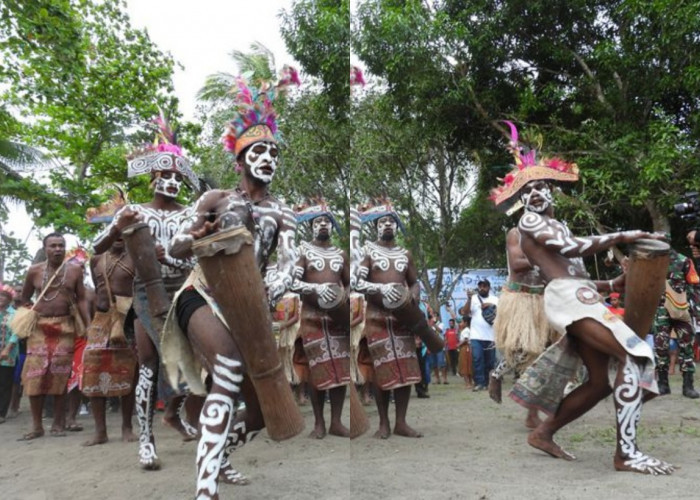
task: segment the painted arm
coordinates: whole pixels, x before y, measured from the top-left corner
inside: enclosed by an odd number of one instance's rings
[[[168,254],[172,258],[185,260],[193,256],[191,248],[194,241],[214,232],[218,229],[218,223],[214,220],[216,216],[214,209],[217,203],[225,194],[220,190],[214,190],[206,193],[198,199],[193,208],[187,214],[177,233],[171,240],[169,244]]]
[[[271,304],[275,302],[291,287],[294,280],[294,273],[295,265],[298,259],[294,241],[296,230],[296,220],[293,211],[283,204],[281,222],[278,233],[277,250],[277,270],[273,281],[267,283],[268,291],[268,299]]]
[[[401,295],[392,284],[375,283],[367,280],[371,263],[371,258],[367,255],[358,267],[357,282],[355,289],[357,292],[366,295],[373,295],[380,294],[386,297],[391,301],[394,302],[400,299]]]
[[[518,228],[522,234],[526,234],[532,238],[540,245],[550,250],[558,251],[561,255],[568,258],[575,257],[583,257],[593,255],[621,243],[631,243],[641,238],[656,239],[663,239],[664,235],[635,230],[585,237],[573,237],[562,223],[544,218],[540,215],[532,212],[528,212],[521,217]]]
[[[112,245],[121,235],[123,229],[141,220],[142,217],[134,205],[127,205],[119,210],[115,215],[111,222],[104,231],[97,236],[93,243],[93,250],[94,254],[101,254],[108,250]]]

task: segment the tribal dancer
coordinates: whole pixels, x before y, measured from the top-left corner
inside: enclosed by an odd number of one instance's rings
[[[329,391],[331,410],[331,420],[328,434],[349,438],[349,430],[340,421],[347,388],[350,381],[349,318],[339,321],[319,306],[323,303],[333,303],[346,301],[345,289],[349,286],[349,271],[347,254],[331,244],[332,229],[337,227],[334,217],[324,204],[306,208],[297,214],[297,222],[310,222],[313,238],[310,243],[302,242],[298,249],[300,255],[295,267],[295,276],[292,289],[301,294],[304,304],[301,317],[301,332],[304,353],[310,370],[311,400],[315,421],[310,437],[321,439],[325,437],[326,430],[323,412],[325,390]]]
[[[191,187],[199,186],[198,180],[175,140],[174,134],[170,131],[162,118],[157,122],[161,129],[156,145],[148,147],[131,158],[128,164],[128,177],[149,173],[154,192],[153,199],[148,203],[127,205],[117,212],[112,222],[94,243],[94,254],[106,253],[120,237],[123,229],[138,222],[147,223],[155,240],[159,265],[167,292],[172,296],[183,283],[192,267],[193,260],[173,257],[167,250],[170,240],[187,220],[188,214],[186,207],[175,201],[185,183]],[[133,307],[137,317],[135,324],[136,340],[139,363],[139,377],[135,392],[137,417],[140,425],[139,448],[139,462],[142,468],[149,470],[160,469],[160,461],[156,453],[155,440],[153,433],[153,417],[159,384],[160,353],[159,349],[161,332],[156,331],[148,305],[145,285],[137,276],[134,282]],[[177,393],[165,384],[160,384],[168,403],[163,421],[176,428],[187,440],[196,430],[183,424],[179,415],[185,396]]]
[[[520,247],[520,234],[516,226],[507,233],[506,245],[508,268],[508,280],[499,299],[498,312],[494,325],[496,346],[505,357],[491,373],[489,379],[489,395],[496,403],[501,403],[501,387],[502,379],[507,372],[514,371],[521,374],[545,349],[548,342],[556,340],[559,336],[550,327],[544,311],[544,285],[537,269],[533,268]],[[540,422],[537,409],[529,408],[525,423],[528,428],[535,428]]]
[[[612,392],[616,409],[617,445],[614,460],[615,469],[656,475],[673,473],[673,466],[642,453],[636,446],[636,434],[644,393],[658,393],[654,372],[654,357],[650,347],[618,317],[606,309],[598,292],[605,282],[591,282],[581,258],[606,250],[616,244],[633,242],[641,238],[660,239],[660,235],[635,230],[588,237],[574,237],[565,225],[554,218],[552,180],[573,181],[578,180],[578,168],[560,159],[536,159],[534,150],[522,155],[513,126],[513,138],[511,145],[518,167],[504,179],[504,184],[493,195],[503,203],[518,195],[526,210],[517,226],[521,235],[521,247],[528,260],[539,272],[545,284],[545,312],[552,326],[563,336],[529,367],[513,388],[511,397],[528,408],[533,407],[545,411],[550,416],[528,435],[528,444],[555,457],[571,460],[576,458],[555,443],[552,437],[560,428],[579,417]],[[588,380],[565,397],[564,389],[582,360],[590,374]],[[624,277],[619,277],[608,286],[622,291]]]
[[[390,436],[391,430],[388,416],[389,392],[393,389],[396,406],[396,419],[393,434],[409,437],[423,437],[406,423],[406,415],[412,385],[421,380],[421,372],[417,361],[414,335],[409,329],[410,325],[402,325],[382,302],[397,303],[402,299],[402,294],[397,285],[407,287],[417,302],[419,289],[414,261],[409,251],[396,245],[395,238],[397,229],[401,224],[397,214],[390,206],[379,206],[363,213],[363,222],[376,221],[378,240],[374,242],[369,242],[363,247],[364,257],[358,268],[356,291],[364,293],[367,299],[365,337],[361,343],[360,363],[368,359],[372,360],[376,402],[380,418],[379,429],[374,436],[385,440]]]
[[[54,395],[54,418],[50,433],[54,435],[65,435],[65,417],[64,404],[66,388],[72,365],[77,318],[70,312],[75,304],[84,325],[90,321],[81,266],[65,260],[66,252],[65,239],[61,233],[51,233],[43,239],[43,247],[48,260],[29,267],[21,295],[21,304],[28,304],[35,292],[41,293],[33,307],[33,313],[38,314],[38,320],[27,340],[27,355],[22,374],[24,389],[29,397],[33,423],[33,430],[23,436],[21,440],[29,440],[43,436],[42,415],[45,395]],[[23,332],[15,331],[21,337]]]
[[[200,416],[200,437],[197,456],[196,498],[218,498],[218,480],[236,484],[246,483],[247,479],[230,466],[228,455],[252,440],[265,425],[256,392],[244,368],[239,348],[231,335],[217,304],[210,292],[201,269],[197,266],[176,297],[174,310],[170,312],[162,345],[170,381],[177,381],[181,372],[194,393],[205,394],[193,348],[202,356],[213,381]],[[277,130],[272,102],[275,88],[260,93],[238,78],[237,116],[229,125],[224,137],[225,148],[234,154],[238,170],[242,171],[241,181],[235,189],[208,191],[194,205],[196,220],[172,240],[171,253],[182,258],[190,257],[193,241],[228,227],[243,224],[253,234],[255,255],[262,279],[270,256],[277,249],[277,271],[267,285],[269,300],[273,302],[279,299],[292,283],[294,265],[297,259],[294,243],[296,224],[294,212],[268,191],[278,165]],[[247,407],[241,411],[235,411],[240,394]]]

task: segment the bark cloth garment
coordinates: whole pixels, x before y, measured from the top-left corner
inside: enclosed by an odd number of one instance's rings
[[[166,319],[159,345],[162,363],[165,368],[169,384],[175,387],[186,383],[193,394],[206,396],[207,392],[202,377],[202,365],[199,358],[195,353],[186,335],[182,330],[178,322],[177,311],[178,300],[183,291],[193,289],[201,295],[216,316],[228,330],[228,325],[223,317],[217,304],[212,295],[198,263],[193,269],[185,282],[175,295]]]
[[[122,343],[110,342],[110,337],[114,328],[123,327],[128,312],[131,306],[132,297],[115,296],[116,302],[108,312],[97,311],[87,331],[87,343],[83,356],[83,371],[80,389],[86,397],[114,397],[128,395],[133,388],[133,382],[137,361],[133,343]]]
[[[293,359],[295,350],[295,341],[301,336],[300,325],[300,316],[301,312],[293,310],[303,308],[298,294],[287,293],[277,304],[273,320],[279,323],[285,323],[296,314],[299,315],[298,320],[292,324],[284,328],[280,328],[278,343],[278,353],[283,366],[284,372],[287,379],[290,383],[295,385],[301,382],[298,375],[294,369],[294,363]],[[291,309],[288,304],[295,304]]]
[[[310,370],[310,383],[316,389],[321,391],[349,384],[351,380],[350,373],[350,340],[349,333],[342,325],[338,325],[325,313],[307,307],[302,313],[300,330],[304,354]]]
[[[364,334],[365,338],[360,344],[360,353],[358,357],[358,363],[362,364],[371,363],[374,370],[374,382],[384,391],[408,385],[412,385],[421,381],[421,371],[417,360],[415,338],[409,329],[400,324],[394,316],[384,311],[368,307],[366,313],[366,317]]]
[[[74,349],[75,335],[74,320],[72,316],[61,316],[59,317],[39,317],[35,328],[27,340],[27,354],[22,374],[22,380],[27,396],[46,395],[60,395],[65,393],[71,370]]]
[[[351,373],[352,382],[356,384],[363,384],[367,381],[365,375],[358,362],[360,350],[360,341],[365,338],[364,333],[365,322],[364,319],[351,328],[350,337]],[[363,296],[355,292],[350,293],[351,313],[350,323],[352,323],[365,315],[366,303]]]
[[[621,319],[606,308],[592,281],[580,279],[554,279],[546,286],[544,295],[545,311],[553,328],[562,335],[561,339],[547,349],[523,374],[513,387],[510,397],[523,406],[540,410],[551,415],[555,413],[564,395],[564,390],[567,384],[575,375],[582,361],[569,341],[566,331],[567,326],[581,319],[590,318],[600,323],[611,331],[615,339],[627,352],[641,362],[640,386],[646,391],[658,394],[658,388],[655,376],[654,354],[649,345],[636,335]],[[617,374],[617,361],[611,357],[608,368],[609,383],[612,387]]]
[[[509,281],[503,289],[499,298],[498,311],[494,325],[495,341],[497,349],[501,351],[508,365],[516,371],[520,373],[536,359],[545,349],[548,344],[557,341],[560,335],[550,325],[544,310],[544,286],[531,286]]]

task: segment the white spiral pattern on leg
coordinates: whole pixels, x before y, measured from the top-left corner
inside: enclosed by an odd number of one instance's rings
[[[154,371],[145,365],[141,365],[139,371],[139,378],[135,393],[135,398],[137,418],[140,426],[139,443],[139,461],[142,466],[147,467],[155,465],[158,458],[155,451],[155,447],[152,441],[153,436],[152,429],[153,411]]]
[[[230,396],[216,393],[212,393],[207,396],[200,418],[201,436],[198,443],[196,460],[197,468],[196,498],[211,498],[216,496],[218,488],[218,478],[221,462],[221,454],[226,443],[226,430],[234,409],[234,401]]]
[[[614,396],[617,406],[617,418],[619,429],[620,449],[625,458],[624,465],[637,471],[654,475],[661,474],[670,474],[673,470],[673,466],[667,463],[647,455],[638,449],[636,443],[636,430],[641,416],[642,398],[642,390],[639,384],[640,376],[640,370],[638,365],[631,357],[627,355],[623,369],[623,381],[614,389]]]

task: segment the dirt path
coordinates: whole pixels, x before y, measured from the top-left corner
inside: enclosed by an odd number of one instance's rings
[[[673,394],[645,404],[639,440],[642,450],[681,467],[671,477],[651,477],[613,471],[612,460],[615,439],[613,405],[610,397],[587,415],[559,433],[558,442],[578,457],[574,463],[553,459],[525,444],[524,411],[508,398],[499,407],[483,392],[464,391],[459,379],[451,376],[449,385],[431,386],[431,399],[412,399],[409,408],[410,423],[426,435],[421,440],[394,437],[382,442],[371,437],[377,422],[376,409],[368,407],[372,431],[352,442],[332,437],[319,441],[307,438],[306,433],[283,443],[274,443],[263,434],[233,457],[234,465],[252,478],[252,484],[243,487],[221,486],[222,498],[251,499],[505,499],[589,499],[697,498],[700,484],[700,401],[681,397],[679,375],[672,378]],[[156,437],[163,468],[155,473],[138,469],[136,444],[119,442],[119,416],[109,414],[110,444],[88,448],[79,446],[94,430],[90,416],[79,419],[86,429],[61,438],[47,437],[30,442],[15,441],[30,425],[26,398],[20,416],[0,425],[0,499],[38,500],[127,499],[187,499],[193,496],[195,443],[183,443],[177,434],[161,424],[157,413]],[[310,432],[312,421],[310,406],[302,407]]]

